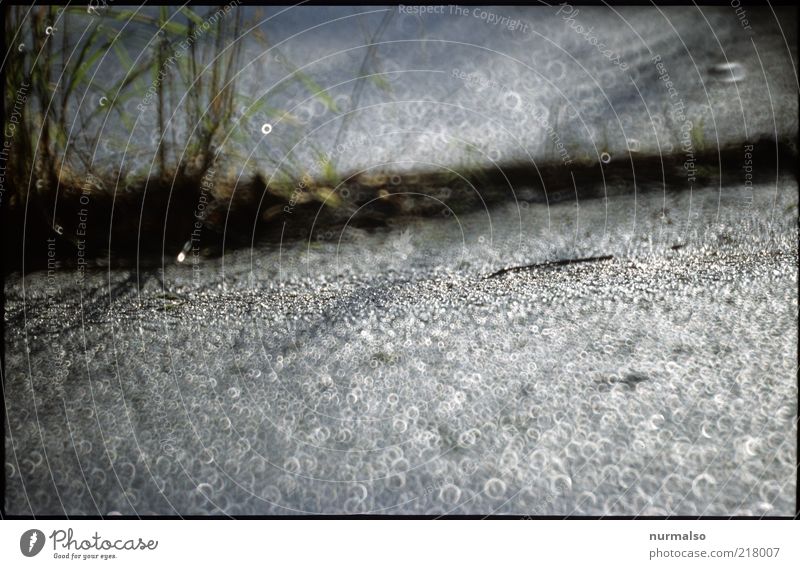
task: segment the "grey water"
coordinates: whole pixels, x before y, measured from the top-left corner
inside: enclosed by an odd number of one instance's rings
[[[39,273],[6,283],[7,512],[16,514],[129,515],[380,513],[390,514],[791,515],[794,509],[797,394],[797,184],[785,177],[776,184],[747,189],[702,188],[690,195],[614,196],[602,207],[511,205],[444,221],[425,219],[402,231],[344,231],[340,242],[259,247],[194,266],[172,263],[135,289],[126,270],[88,272],[83,283],[72,273]],[[546,261],[612,255],[608,261],[549,267]],[[499,268],[537,265],[491,278]]]

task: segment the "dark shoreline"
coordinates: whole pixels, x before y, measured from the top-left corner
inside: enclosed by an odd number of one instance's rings
[[[259,175],[226,190],[228,198],[207,197],[205,176],[187,176],[143,182],[133,191],[117,194],[61,181],[57,204],[33,192],[26,224],[22,207],[4,210],[4,275],[23,270],[75,268],[83,263],[89,269],[98,258],[114,266],[154,267],[184,251],[187,255],[214,256],[255,243],[335,239],[345,224],[366,229],[403,225],[406,220],[459,214],[513,200],[542,204],[600,199],[630,192],[679,192],[702,186],[732,184],[745,185],[746,166],[751,170],[753,183],[771,180],[782,174],[797,174],[797,150],[794,143],[762,140],[695,153],[686,167],[689,155],[675,154],[667,156],[631,154],[612,159],[608,164],[514,163],[464,171],[456,175],[444,170],[345,174],[338,183],[323,180],[293,181],[270,185]],[[45,211],[58,211],[55,222],[46,218]],[[336,207],[325,204],[336,198]],[[103,185],[98,178],[91,184]],[[61,235],[53,227],[60,226]]]

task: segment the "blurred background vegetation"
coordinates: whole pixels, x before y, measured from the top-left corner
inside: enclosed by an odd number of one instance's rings
[[[88,6],[10,6],[5,8],[6,60],[4,66],[4,128],[8,164],[4,179],[5,238],[13,250],[45,236],[60,238],[103,255],[107,250],[158,249],[188,237],[197,218],[197,207],[203,197],[204,226],[218,229],[239,215],[253,225],[252,209],[278,212],[281,205],[323,202],[332,207],[339,204],[329,190],[315,182],[298,183],[309,174],[292,162],[265,155],[275,173],[269,191],[260,176],[245,179],[225,166],[237,148],[247,147],[250,134],[233,126],[251,119],[293,121],[292,115],[270,105],[269,98],[253,99],[237,87],[236,71],[241,69],[243,13],[232,4],[214,7],[159,7],[156,14],[139,9],[96,4]],[[286,68],[291,80],[328,107],[335,107],[331,97],[308,75],[300,71],[283,55],[277,60]],[[146,120],[153,120],[155,129],[150,137],[133,136],[134,129]],[[256,29],[248,35],[266,49],[270,46],[264,30]],[[323,160],[326,183],[334,183],[335,169],[332,161]],[[140,52],[130,49],[131,33],[147,39]],[[89,228],[81,226],[82,210],[91,210]],[[108,76],[109,67],[119,71],[113,79]],[[152,238],[151,232],[163,232],[163,239]]]
[[[458,146],[459,163],[448,169],[390,172],[347,172],[338,164],[335,150],[366,87],[390,101],[395,78],[381,71],[377,45],[396,12],[375,13],[363,33],[352,69],[341,71],[354,86],[343,104],[328,83],[292,61],[280,42],[271,41],[263,12],[241,9],[234,3],[210,7],[129,7],[95,3],[85,6],[7,6],[3,9],[5,37],[3,183],[2,208],[6,272],[25,266],[29,271],[47,264],[47,239],[57,240],[59,260],[74,264],[78,250],[87,257],[124,262],[148,258],[159,264],[200,239],[207,254],[219,253],[224,247],[250,244],[255,237],[312,238],[311,228],[348,222],[370,227],[386,225],[404,217],[441,214],[444,199],[451,214],[507,199],[523,186],[541,188],[533,198],[547,204],[554,200],[607,196],[614,180],[635,180],[638,185],[686,185],[682,156],[630,151],[625,157],[613,145],[620,137],[606,130],[607,114],[599,113],[598,141],[571,138],[569,168],[547,145],[537,164],[486,160],[486,151],[466,136],[440,136],[446,145]],[[741,144],[723,148],[705,143],[702,119],[691,132],[698,184],[716,179],[725,167],[738,172],[741,165]],[[331,146],[324,148],[295,111],[308,100],[335,119]],[[245,59],[268,51],[270,66],[280,68],[279,79],[263,92],[240,86],[252,73]],[[793,163],[795,152],[769,142],[756,147],[754,158],[774,164],[774,153],[790,152],[784,164]],[[253,152],[274,126],[281,125],[281,137],[270,136],[268,151]],[[356,154],[381,141],[378,135],[361,146],[343,145]],[[402,160],[408,147],[382,145]],[[552,102],[555,127],[564,109]],[[442,111],[437,105],[415,100],[427,111]],[[400,21],[399,38],[409,35]],[[594,159],[585,150],[592,147],[599,152]]]

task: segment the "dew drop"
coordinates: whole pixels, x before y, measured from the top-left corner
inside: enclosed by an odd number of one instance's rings
[[[446,484],[440,489],[439,494],[439,499],[445,503],[451,505],[457,503],[459,500],[461,495],[461,491],[458,487],[453,484]]]
[[[506,487],[505,483],[501,480],[496,478],[492,478],[487,481],[484,486],[484,491],[489,498],[494,499],[498,499],[503,497],[506,491]]]
[[[696,497],[701,499],[708,494],[711,489],[716,485],[716,481],[714,477],[707,473],[704,473],[697,476],[692,483],[692,492]]]
[[[738,82],[744,79],[747,74],[743,65],[737,62],[726,62],[713,65],[709,71],[710,75],[725,83],[733,83]]]

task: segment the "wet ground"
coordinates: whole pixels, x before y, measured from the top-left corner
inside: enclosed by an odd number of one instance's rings
[[[6,281],[7,514],[232,514],[382,513],[386,514],[793,515],[795,506],[797,386],[797,185],[789,178],[753,190],[713,187],[680,194],[649,193],[554,205],[512,204],[469,215],[414,222],[388,231],[345,230],[330,241],[259,247],[216,259],[168,260],[164,271],[93,270],[78,281],[75,271],[13,276]],[[572,265],[554,261],[597,258]]]

